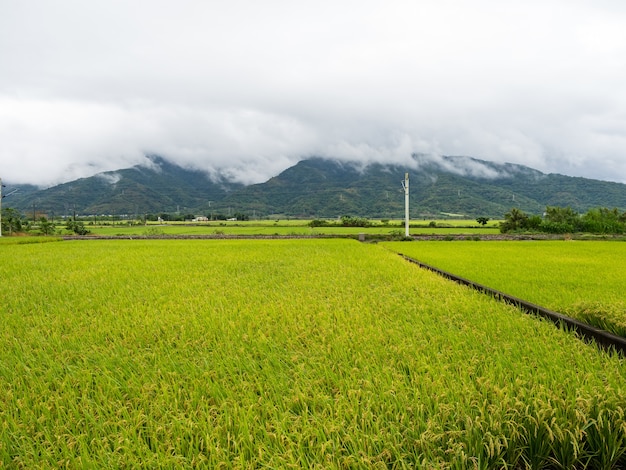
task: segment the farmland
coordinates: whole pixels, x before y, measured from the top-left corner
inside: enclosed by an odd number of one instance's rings
[[[626,283],[623,270],[626,263],[626,243],[605,241],[543,241],[539,242],[491,242],[487,243],[465,242],[444,243],[424,242],[412,244],[390,242],[386,246],[428,264],[573,317],[595,326],[626,337],[626,304],[624,298]]]
[[[382,246],[344,240],[95,240],[29,244],[0,244],[2,324],[0,334],[0,463],[10,467],[171,467],[226,468],[287,467],[346,468],[447,468],[540,467],[571,468],[589,461],[594,469],[626,464],[626,418],[623,406],[626,389],[626,371],[621,357],[603,352],[544,322],[413,266]]]
[[[214,235],[218,234],[233,235],[340,235],[363,233],[373,235],[384,235],[398,233],[404,234],[404,221],[392,220],[386,223],[376,220],[370,221],[372,226],[364,227],[351,227],[333,226],[311,227],[310,220],[302,220],[298,219],[286,220],[217,221],[203,222],[178,222],[156,223],[152,222],[145,224],[137,220],[125,222],[100,222],[96,220],[85,220],[85,226],[93,235],[116,236],[173,235]],[[490,221],[485,227],[479,226],[475,220],[438,220],[434,221],[417,221],[412,223],[411,234],[437,234],[441,235],[454,234],[474,235],[499,233],[496,221]],[[57,231],[61,233],[66,232],[64,224],[56,224]]]

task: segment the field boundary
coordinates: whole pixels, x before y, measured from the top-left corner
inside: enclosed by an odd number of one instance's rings
[[[434,272],[444,277],[488,295],[500,301],[514,306],[529,314],[534,314],[540,316],[549,320],[559,327],[569,331],[575,331],[580,337],[589,342],[593,342],[604,349],[617,351],[626,354],[626,338],[618,336],[604,330],[599,329],[558,312],[543,307],[470,280],[427,264],[398,252],[401,257],[410,262],[416,264],[420,267]]]

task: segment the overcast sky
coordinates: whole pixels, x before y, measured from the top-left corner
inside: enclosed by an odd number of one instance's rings
[[[626,2],[617,0],[113,0],[0,0],[0,179],[48,185],[143,162],[145,154],[158,154],[177,163],[209,171],[221,169],[242,182],[261,182],[302,159],[316,155],[352,160],[406,163],[414,151],[435,155],[468,155],[492,161],[520,163],[544,171],[626,183]]]

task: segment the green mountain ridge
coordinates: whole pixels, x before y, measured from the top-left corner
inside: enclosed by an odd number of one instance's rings
[[[231,191],[243,188],[242,184],[223,181],[211,181],[206,173],[183,168],[157,156],[150,156],[151,167],[138,165],[131,168],[100,173],[91,177],[83,178],[42,190],[17,193],[11,206],[23,211],[35,211],[46,214],[69,215],[76,213],[82,215],[100,214],[113,215],[142,215],[146,213],[192,211],[212,200],[221,200]]]
[[[365,166],[358,163],[315,157],[303,160],[263,183],[245,186],[222,179],[215,181],[202,171],[186,169],[155,156],[151,157],[152,167],[137,166],[112,172],[107,172],[38,191],[28,190],[13,196],[10,205],[22,211],[61,215],[118,214],[141,215],[146,213],[181,212],[200,215],[245,213],[251,217],[304,217],[333,218],[345,215],[375,218],[400,218],[404,216],[404,194],[401,184],[407,171],[410,176],[410,218],[441,218],[443,214],[457,214],[467,217],[487,216],[500,219],[512,206],[533,214],[541,214],[547,206],[571,207],[581,213],[597,206],[626,210],[626,185],[622,184],[556,174],[546,174],[522,165],[491,162],[464,156],[445,156],[436,159],[415,154],[411,165],[404,166],[376,163]]]
[[[401,184],[407,171],[410,176],[410,210],[412,218],[439,218],[444,213],[474,217],[479,216],[500,217],[514,206],[530,213],[541,214],[547,206],[569,206],[582,213],[593,207],[616,207],[622,210],[626,207],[626,185],[622,184],[553,174],[546,174],[528,167],[508,163],[502,164],[466,157],[444,157],[434,160],[414,156],[415,166],[411,167],[374,163],[364,168],[348,163],[319,158],[303,160],[265,183],[249,186],[229,195],[214,208],[219,209],[225,205],[240,211],[283,214],[305,217],[331,218],[346,215],[387,218],[398,218],[404,216],[404,195]]]

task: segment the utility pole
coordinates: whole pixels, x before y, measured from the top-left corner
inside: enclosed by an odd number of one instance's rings
[[[409,174],[405,172],[405,178],[402,182],[402,186],[404,190],[405,196],[405,236],[409,238]]]

